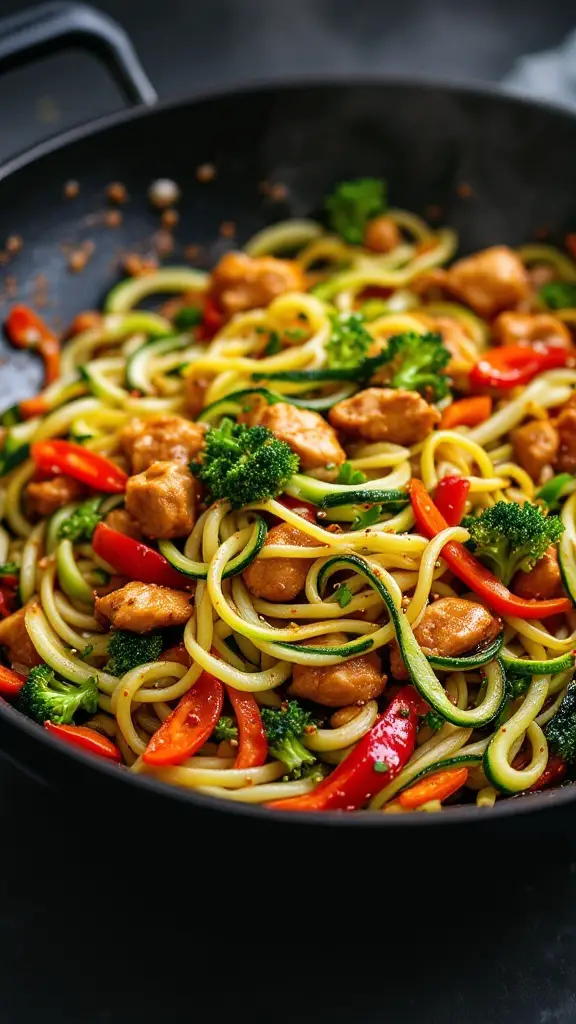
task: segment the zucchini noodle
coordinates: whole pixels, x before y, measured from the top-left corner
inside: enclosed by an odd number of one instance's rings
[[[402,794],[445,769],[466,768],[461,789],[443,798],[425,784],[416,810],[449,813],[449,803],[471,803],[487,814],[497,801],[545,782],[555,749],[546,731],[571,700],[576,648],[576,483],[554,475],[575,473],[576,431],[563,411],[576,389],[571,356],[501,385],[477,383],[487,364],[495,373],[506,355],[506,321],[497,316],[523,317],[511,331],[527,353],[532,339],[514,334],[544,312],[561,339],[576,329],[576,307],[553,309],[526,271],[545,266],[552,287],[576,283],[576,262],[556,247],[533,243],[508,252],[507,286],[519,292],[503,307],[490,251],[469,257],[474,288],[469,291],[448,265],[457,257],[457,234],[449,226],[435,229],[414,212],[392,208],[367,227],[336,218],[330,234],[318,220],[292,219],[263,228],[246,242],[243,255],[227,254],[212,272],[174,265],[119,282],[105,300],[102,314],[64,344],[59,374],[41,393],[41,402],[5,413],[0,454],[0,655],[21,674],[39,660],[69,686],[98,689],[74,719],[113,741],[118,757],[133,772],[214,798],[263,805],[295,799],[294,807],[411,813]],[[477,548],[474,520],[462,518],[537,504],[549,517],[559,514],[556,571],[555,552],[534,560],[531,546],[516,572],[534,568],[534,600],[560,602],[561,612],[524,617],[519,600],[495,595],[474,575],[469,550],[491,570],[511,540],[505,528],[495,541],[491,564]],[[247,428],[264,425],[299,456],[280,484],[242,492],[256,499],[237,501],[227,486],[216,501],[207,463],[211,439],[218,436],[240,482],[249,485],[253,465],[235,440]],[[375,753],[395,699],[416,703],[405,709],[412,731],[398,765]],[[419,480],[444,516],[431,528],[409,482]],[[364,798],[346,803],[346,787],[369,766]],[[538,432],[522,440],[526,423],[548,432],[551,455],[541,462]],[[152,756],[155,745],[190,740],[164,762]],[[59,464],[54,440],[76,445],[74,460]],[[109,486],[92,474],[102,461],[123,484]],[[152,466],[173,475],[160,503]],[[442,491],[463,490],[459,506],[442,503]],[[514,595],[525,578],[511,572],[505,584]],[[381,252],[366,246],[383,229]],[[186,479],[184,508],[176,480]]]

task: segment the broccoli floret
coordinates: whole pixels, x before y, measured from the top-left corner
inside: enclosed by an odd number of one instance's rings
[[[501,501],[483,511],[479,516],[466,516],[461,525],[471,533],[466,546],[507,585],[518,570],[529,572],[543,555],[548,547],[558,541],[564,530],[564,525],[558,516],[544,514],[539,506],[527,502],[522,505],[512,502]]]
[[[544,285],[540,288],[538,293],[539,297],[542,301],[549,309],[558,310],[566,308],[576,308],[576,283],[564,281],[553,281]]]
[[[312,716],[310,712],[304,710],[296,700],[288,701],[281,709],[264,708],[260,711],[269,745],[269,749],[272,756],[283,762],[292,777],[297,778],[301,776],[306,765],[313,765],[317,759],[301,742],[301,737],[312,723]]]
[[[18,699],[18,706],[21,711],[39,723],[50,721],[59,724],[69,724],[73,722],[75,714],[81,710],[92,714],[96,712],[98,703],[98,687],[96,679],[92,677],[77,686],[57,678],[53,670],[47,665],[43,664],[32,668],[23,687],[20,691]]]
[[[557,711],[546,727],[545,733],[550,749],[568,763],[576,763],[576,682],[572,681],[569,686]]]
[[[226,741],[229,742],[238,738],[238,730],[234,717],[223,715],[219,718],[212,735],[213,740],[218,743]]]
[[[358,313],[337,313],[332,316],[332,331],[326,349],[328,367],[340,369],[353,369],[363,362],[371,345],[374,340],[364,326],[364,317]]]
[[[144,634],[139,634],[125,630],[118,630],[113,632],[108,647],[109,662],[106,667],[111,674],[120,677],[137,666],[158,660],[163,644],[161,632],[152,632]]]
[[[200,324],[203,318],[203,313],[201,308],[197,306],[183,306],[176,314],[173,319],[174,326],[179,331],[186,331]]]
[[[208,431],[204,450],[200,461],[191,463],[191,469],[207,487],[213,500],[227,499],[236,509],[252,502],[269,499],[281,493],[289,479],[299,468],[299,459],[287,444],[277,438],[268,428],[261,426],[248,427],[244,424],[237,424],[225,417],[218,427]]]
[[[62,539],[66,538],[73,542],[84,541],[90,541],[96,527],[103,517],[97,512],[102,499],[94,498],[80,504],[71,515],[61,523],[58,532],[58,537]]]
[[[428,333],[421,335],[415,332],[406,332],[391,337],[385,350],[386,362],[390,364],[391,375],[388,381],[392,387],[429,393],[435,401],[445,397],[449,390],[447,377],[442,372],[452,357],[444,345],[441,335],[437,333]]]
[[[361,245],[366,227],[370,220],[386,210],[386,184],[383,180],[370,178],[340,182],[327,199],[325,204],[330,227],[352,245]]]

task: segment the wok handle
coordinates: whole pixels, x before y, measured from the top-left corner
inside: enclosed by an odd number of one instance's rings
[[[92,52],[106,65],[129,103],[152,105],[157,101],[157,94],[141,64],[130,39],[122,27],[110,17],[87,4],[71,2],[44,3],[0,20],[0,73],[22,65],[38,57],[57,52],[69,46],[78,46]]]

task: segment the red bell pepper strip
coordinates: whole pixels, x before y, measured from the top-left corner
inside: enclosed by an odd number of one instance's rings
[[[411,810],[419,807],[433,800],[445,800],[463,786],[468,776],[468,767],[463,766],[437,772],[417,782],[399,794],[398,802],[402,808]]]
[[[435,494],[435,505],[449,526],[458,526],[462,519],[470,484],[469,480],[464,477],[454,475],[443,477],[439,482]]]
[[[147,764],[155,766],[165,766],[176,765],[190,757],[201,748],[211,735],[221,714],[224,695],[223,685],[217,678],[204,671],[199,679],[181,699],[175,709],[150,739],[143,755],[143,761]]]
[[[40,317],[31,309],[23,305],[16,305],[11,311],[5,323],[6,334],[14,347],[22,349],[36,349],[42,357],[45,367],[45,384],[49,385],[59,377],[60,345],[57,337]]]
[[[451,540],[442,549],[441,556],[455,575],[483,599],[496,612],[501,615],[512,615],[527,619],[539,619],[570,611],[573,606],[568,598],[561,598],[546,600],[534,600],[522,599],[511,593],[505,585],[474,557],[463,544]],[[409,487],[412,506],[417,526],[430,539],[449,526],[437,508],[420,480],[412,479]]]
[[[283,506],[299,515],[310,523],[317,524],[316,514],[317,510],[315,506],[298,498],[285,495],[279,501]]]
[[[63,725],[45,721],[44,728],[51,734],[87,752],[121,763],[122,755],[118,747],[107,737],[88,726]]]
[[[211,340],[219,331],[223,325],[224,321],[224,315],[214,299],[210,296],[206,296],[204,302],[203,317],[202,322],[196,333],[199,340]]]
[[[31,447],[31,455],[37,467],[54,475],[64,473],[99,491],[107,493],[121,493],[125,491],[128,478],[127,474],[112,461],[79,445],[67,441],[50,439],[33,443]]]
[[[414,750],[421,699],[412,684],[402,688],[370,730],[331,774],[309,793],[298,797],[279,799],[268,804],[269,808],[291,811],[357,810],[365,806],[372,797],[391,782],[404,766]]]
[[[188,578],[174,569],[164,557],[152,548],[121,533],[101,522],[97,526],[92,539],[92,546],[95,553],[114,568],[117,572],[130,578],[144,583],[157,584],[182,590],[191,582]]]
[[[7,697],[13,697],[17,696],[26,681],[26,677],[3,666],[0,666],[0,695]]]
[[[540,373],[553,368],[567,366],[570,353],[565,347],[558,345],[527,345],[517,344],[494,348],[485,353],[471,371],[469,380],[471,389],[493,388],[503,390],[528,383]]]
[[[257,701],[251,693],[240,691],[226,684],[226,691],[236,716],[238,724],[239,736],[239,748],[235,763],[233,768],[244,769],[258,767],[265,763],[268,753],[268,744]]]
[[[492,397],[484,395],[476,395],[453,402],[443,411],[440,429],[449,430],[462,425],[473,427],[485,421],[490,417],[492,410]]]

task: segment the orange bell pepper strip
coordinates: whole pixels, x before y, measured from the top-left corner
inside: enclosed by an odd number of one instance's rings
[[[214,676],[207,672],[203,672],[199,679],[180,700],[176,707],[150,739],[142,758],[146,764],[158,767],[180,764],[199,750],[211,735],[219,719],[223,705],[224,691],[222,683]]]
[[[493,402],[491,397],[486,395],[479,395],[462,399],[453,403],[443,411],[439,429],[450,430],[462,425],[473,427],[478,425],[488,419],[491,415]]]
[[[26,677],[4,666],[0,666],[0,696],[9,697],[16,697],[22,688],[26,680]]]
[[[22,349],[34,349],[38,351],[44,361],[45,371],[45,386],[53,382],[59,377],[60,351],[60,344],[58,338],[41,318],[29,307],[22,305],[16,305],[11,311],[5,323],[6,334],[14,347]]]
[[[258,767],[265,763],[268,753],[268,744],[257,701],[251,693],[240,691],[226,684],[226,692],[235,713],[238,725],[239,741],[239,747],[234,768],[243,769]]]
[[[499,615],[511,615],[526,619],[540,619],[572,610],[572,602],[567,598],[559,598],[547,600],[522,599],[511,593],[505,585],[472,555],[464,545],[458,542],[450,541],[442,549],[441,556],[455,575],[483,599]],[[432,538],[448,527],[448,523],[436,507],[422,482],[412,478],[409,489],[412,506],[417,526],[427,537]]]
[[[403,809],[413,810],[433,800],[445,800],[463,786],[468,776],[468,768],[464,766],[444,770],[430,775],[401,792],[398,798],[398,802]]]
[[[100,757],[120,763],[122,762],[122,755],[118,747],[107,737],[87,726],[63,725],[45,721],[44,728],[51,734],[71,745]]]
[[[120,467],[110,460],[77,444],[62,440],[51,439],[33,443],[31,447],[31,456],[37,468],[53,475],[64,473],[99,491],[107,493],[123,493],[129,477]]]

